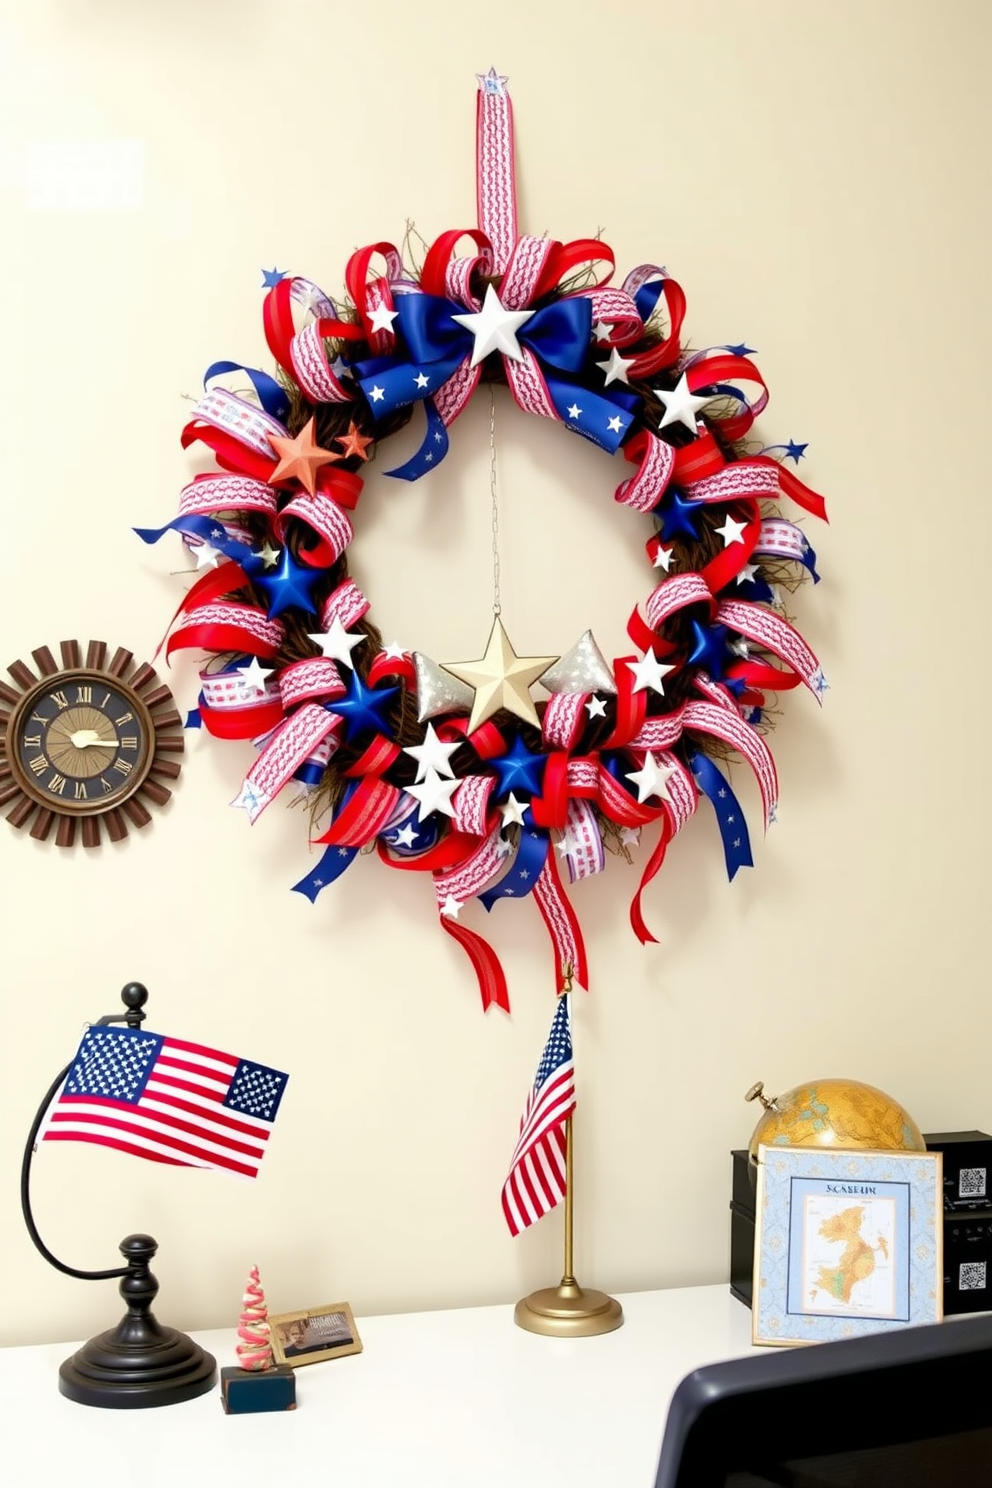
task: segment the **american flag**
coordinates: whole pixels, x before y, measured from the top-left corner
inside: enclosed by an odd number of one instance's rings
[[[43,1140],[92,1142],[163,1163],[223,1169],[250,1178],[256,1177],[288,1078],[283,1072],[206,1047],[139,1029],[94,1026],[86,1031],[58,1098],[49,1113]]]
[[[502,1207],[511,1234],[515,1236],[556,1206],[565,1195],[566,1120],[575,1109],[574,1073],[567,993],[559,999],[548,1040],[522,1117],[519,1136],[502,1194]]]

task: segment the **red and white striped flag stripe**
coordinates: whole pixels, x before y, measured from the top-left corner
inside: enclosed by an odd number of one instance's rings
[[[516,1236],[557,1205],[565,1195],[566,1177],[566,1122],[575,1109],[574,1067],[569,1020],[568,993],[559,998],[549,1037],[521,1121],[519,1136],[502,1193],[502,1208],[511,1234]]]

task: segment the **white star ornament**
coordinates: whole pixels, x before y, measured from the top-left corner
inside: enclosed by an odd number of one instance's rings
[[[407,793],[419,801],[418,820],[422,821],[436,810],[454,818],[455,810],[451,802],[451,796],[461,783],[459,779],[445,779],[434,769],[428,767],[423,782],[406,787]]]
[[[618,381],[628,384],[627,370],[633,363],[634,358],[623,358],[615,347],[611,352],[608,360],[597,362],[597,366],[603,370],[605,379],[604,386],[609,386],[613,381]]]
[[[664,405],[666,411],[659,424],[659,428],[663,428],[680,421],[694,436],[696,433],[696,413],[710,401],[710,397],[701,397],[692,393],[688,387],[687,374],[683,373],[674,390],[653,389],[654,394]]]
[[[378,305],[370,311],[369,322],[370,329],[373,333],[380,332],[392,332],[394,322],[398,315],[398,311],[390,309],[384,305]]]
[[[635,692],[649,688],[664,696],[663,678],[675,668],[671,665],[661,663],[652,651],[648,651],[639,661],[627,663],[635,679],[633,690]]]
[[[247,686],[259,695],[263,695],[265,691],[265,680],[274,673],[272,668],[262,668],[257,657],[252,658],[250,664],[236,668]]]
[[[638,803],[644,804],[652,795],[668,801],[672,798],[667,788],[667,781],[675,772],[674,768],[660,765],[649,750],[645,755],[644,765],[640,771],[628,772],[626,778],[636,786]]]
[[[432,724],[428,723],[424,741],[418,745],[406,747],[403,751],[412,757],[417,763],[416,782],[422,782],[431,769],[441,776],[451,778],[454,774],[449,765],[450,757],[460,746],[461,740],[446,744],[439,739]]]
[[[338,661],[353,669],[354,665],[351,659],[351,651],[367,638],[360,633],[346,631],[339,617],[335,616],[326,633],[308,633],[308,638],[319,647],[324,657]]]
[[[713,530],[723,537],[725,547],[729,547],[733,543],[744,543],[743,534],[748,523],[735,520],[728,514],[723,525]]]
[[[524,819],[525,803],[519,801],[511,790],[506,802],[500,806],[503,827],[511,825],[524,825]]]
[[[517,311],[508,310],[502,304],[493,286],[489,284],[486,289],[482,310],[478,312],[453,315],[452,319],[470,332],[476,338],[469,365],[475,367],[491,353],[497,351],[516,361],[523,360],[523,353],[518,342],[516,332],[532,316],[531,310]]]

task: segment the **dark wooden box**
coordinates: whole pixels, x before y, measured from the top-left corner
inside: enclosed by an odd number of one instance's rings
[[[274,1365],[267,1369],[259,1371],[247,1371],[235,1366],[223,1367],[221,1371],[221,1392],[224,1411],[229,1414],[269,1412],[292,1410],[296,1408],[295,1373],[291,1366]]]
[[[992,1137],[980,1132],[923,1134],[928,1150],[942,1151],[944,1169],[944,1314],[992,1310],[992,1205],[975,1191],[984,1184],[976,1172],[986,1166],[992,1178]],[[731,1248],[730,1283],[731,1292],[748,1307],[752,1306],[755,1233],[755,1182],[746,1150],[732,1150]],[[961,1198],[961,1172],[965,1172],[965,1198]]]

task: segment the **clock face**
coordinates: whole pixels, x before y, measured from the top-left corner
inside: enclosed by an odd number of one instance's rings
[[[69,849],[79,840],[84,848],[97,847],[104,836],[114,843],[122,842],[131,828],[142,828],[152,822],[151,808],[166,806],[181,770],[183,722],[170,691],[147,663],[136,664],[131,652],[119,646],[111,655],[105,642],[93,640],[84,649],[76,639],[61,642],[61,667],[46,645],[31,651],[36,671],[20,659],[7,665],[11,683],[0,680],[0,808],[7,807],[7,821],[16,829],[30,828],[30,837],[45,842],[54,829],[56,847]]]
[[[40,804],[74,814],[100,813],[131,795],[141,785],[152,761],[152,725],[142,701],[116,679],[97,672],[83,670],[59,673],[51,682],[44,682],[23,699],[10,725],[14,749],[8,748],[12,766],[23,791]]]

